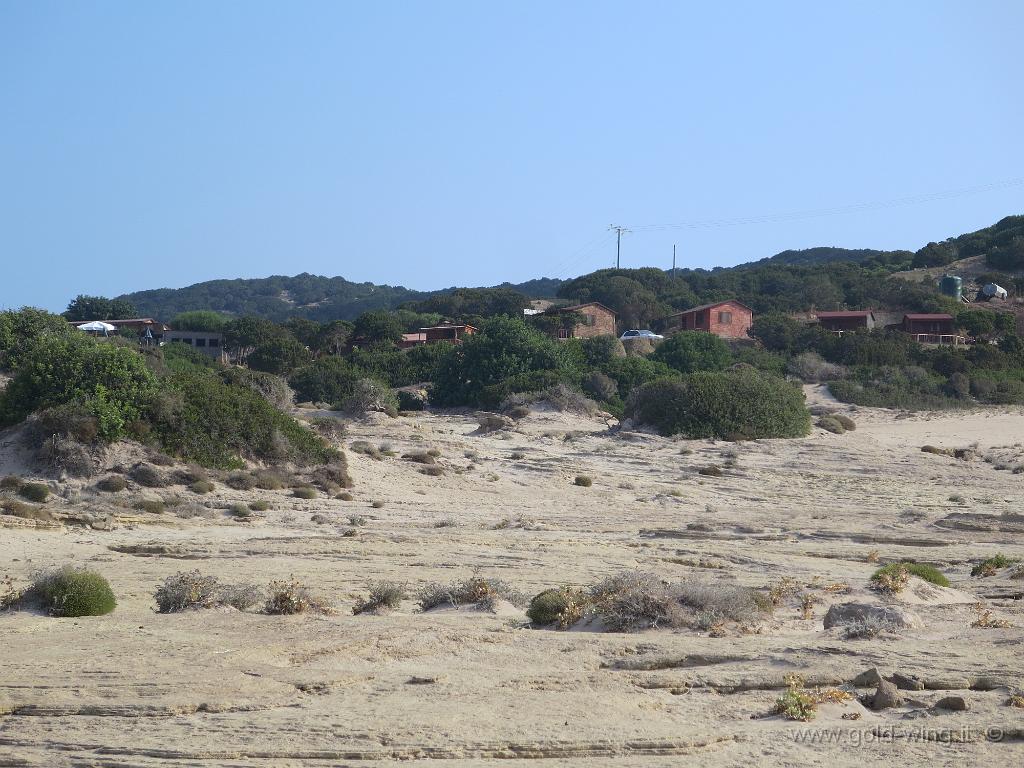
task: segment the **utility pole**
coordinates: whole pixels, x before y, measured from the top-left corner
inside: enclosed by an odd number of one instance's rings
[[[676,244],[673,244],[673,249],[672,272],[672,276],[674,280],[676,273]]]
[[[623,233],[627,233],[631,232],[623,226],[613,225],[608,228],[617,232],[616,270],[620,268],[621,246],[621,238]]]

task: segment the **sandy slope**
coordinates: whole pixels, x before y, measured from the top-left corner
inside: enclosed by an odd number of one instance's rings
[[[35,527],[6,517],[0,532],[0,568],[22,584],[33,569],[73,560],[107,573],[121,601],[115,613],[103,618],[55,619],[24,613],[0,614],[0,720],[0,765],[211,766],[356,765],[383,760],[432,758],[457,767],[495,759],[547,758],[546,765],[753,765],[1010,765],[1024,762],[1024,711],[1004,704],[1023,684],[1022,629],[972,629],[976,600],[1023,626],[1022,580],[969,577],[970,564],[996,552],[1024,558],[1023,477],[985,463],[920,453],[920,444],[977,445],[1006,464],[1020,463],[1024,418],[1019,409],[899,418],[891,412],[858,409],[858,431],[839,436],[817,431],[809,439],[731,444],[609,433],[604,422],[552,413],[533,414],[512,433],[478,436],[470,416],[423,415],[351,425],[348,439],[390,444],[398,452],[430,446],[441,450],[445,476],[427,477],[412,462],[350,454],[356,501],[294,499],[286,491],[257,493],[274,504],[253,523],[120,513],[114,531]],[[394,578],[412,587],[479,574],[505,579],[529,594],[560,584],[586,585],[615,572],[636,567],[675,581],[693,577],[759,586],[792,576],[819,599],[809,620],[790,602],[756,628],[728,627],[723,638],[688,630],[622,634],[528,629],[522,612],[509,606],[496,614],[469,609],[419,612],[411,599],[392,615],[349,615],[369,581]],[[866,590],[871,552],[885,561],[907,557],[941,566],[959,591],[909,599],[925,626],[890,640],[845,640],[821,623],[830,602],[878,598]],[[154,614],[153,590],[169,574],[193,567],[227,580],[265,582],[294,575],[337,606],[337,615],[277,617],[218,610],[167,615]],[[767,715],[789,672],[803,674],[810,684],[843,684],[871,666],[917,675],[935,690],[909,691],[903,708],[875,714],[856,702],[828,706],[807,726]],[[968,698],[971,711],[937,713],[930,705],[951,692]],[[697,475],[698,467],[735,460],[721,479]],[[213,504],[256,497],[220,486]],[[56,501],[55,509],[97,504],[86,491],[79,502]],[[853,594],[835,597],[824,585],[848,582]],[[591,489],[571,484],[581,472],[595,478]],[[801,741],[807,729],[834,744]],[[350,526],[348,515],[367,516],[365,526]],[[1002,740],[986,739],[986,729],[1002,729]]]

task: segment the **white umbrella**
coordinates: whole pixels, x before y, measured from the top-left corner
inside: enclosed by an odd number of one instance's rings
[[[116,326],[100,321],[92,321],[77,326],[79,330],[90,332],[108,332],[116,330]]]

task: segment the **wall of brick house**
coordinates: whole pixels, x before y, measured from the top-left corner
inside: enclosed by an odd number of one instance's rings
[[[717,335],[724,338],[748,338],[747,332],[752,324],[752,312],[741,306],[729,303],[707,310],[708,330]],[[731,321],[722,323],[719,319],[721,312],[731,312]]]
[[[578,324],[573,330],[573,337],[578,338],[588,338],[603,335],[617,335],[616,323],[614,314],[600,307],[582,307],[578,312],[585,315],[593,315],[595,324],[591,325]]]

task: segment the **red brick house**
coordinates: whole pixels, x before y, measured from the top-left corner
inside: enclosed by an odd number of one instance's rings
[[[399,343],[399,348],[408,348],[414,346],[445,341],[461,345],[463,337],[472,335],[478,331],[476,327],[466,324],[444,324],[437,326],[421,328],[417,333],[404,333]]]
[[[694,331],[706,331],[725,339],[743,339],[748,337],[748,332],[752,324],[753,312],[751,308],[735,300],[727,300],[695,307],[669,316],[663,320],[663,331],[666,335],[683,330]]]
[[[602,335],[617,335],[616,314],[609,308],[597,302],[590,302],[582,304],[548,309],[542,314],[551,317],[573,313],[581,317],[579,321],[572,325],[563,324],[552,332],[555,337],[560,339],[577,338],[589,338]]]
[[[862,310],[858,311],[828,311],[816,312],[815,315],[821,328],[837,333],[851,332],[862,329],[872,330],[876,324],[874,313],[870,310]]]

